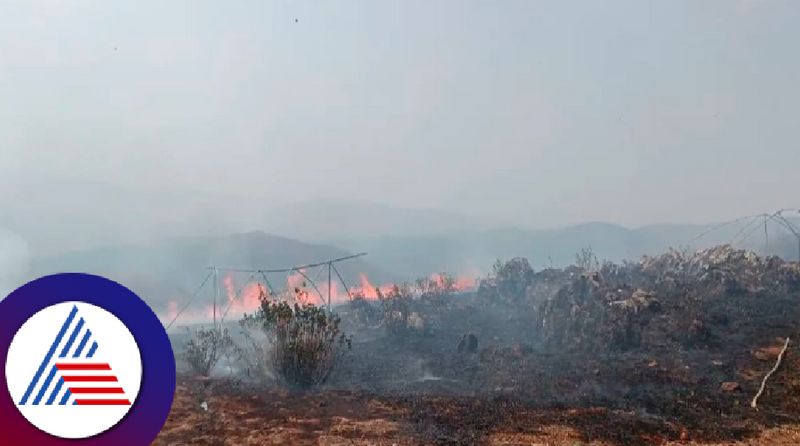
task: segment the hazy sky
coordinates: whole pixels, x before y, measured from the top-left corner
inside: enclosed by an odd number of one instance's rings
[[[149,193],[160,190],[183,193],[256,194],[267,204],[325,197],[452,210],[541,227],[598,219],[632,225],[660,222],[708,222],[797,204],[800,115],[800,2],[794,1],[455,1],[95,1],[0,1],[0,189],[45,194],[81,182]],[[33,204],[18,200],[1,211],[13,214],[15,207],[48,206],[46,199]]]

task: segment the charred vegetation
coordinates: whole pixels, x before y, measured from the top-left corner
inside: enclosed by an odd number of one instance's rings
[[[421,281],[376,291],[377,299],[360,295],[330,313],[321,308],[265,300],[257,316],[247,317],[247,325],[272,334],[268,360],[289,388],[317,389],[314,394],[326,401],[347,395],[352,405],[379,404],[382,415],[402,426],[367,444],[389,444],[399,438],[421,444],[497,444],[499,434],[531,439],[548,426],[568,426],[577,441],[596,441],[600,444],[658,444],[670,441],[727,442],[757,437],[766,429],[800,423],[800,407],[797,348],[790,343],[783,364],[766,385],[757,412],[748,405],[777,356],[784,338],[795,335],[800,324],[800,264],[723,246],[691,253],[676,251],[621,264],[598,262],[590,250],[578,255],[574,266],[536,271],[522,258],[499,262],[474,293],[455,292],[446,280]],[[223,391],[228,399],[248,390]]]

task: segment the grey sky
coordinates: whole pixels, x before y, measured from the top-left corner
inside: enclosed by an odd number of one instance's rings
[[[800,86],[800,2],[792,1],[454,1],[245,2],[241,1],[0,1],[0,189],[16,197],[85,182],[151,194],[164,190],[182,193],[253,194],[272,204],[327,197],[413,207],[431,207],[485,216],[537,227],[598,220],[634,225],[658,222],[707,222],[796,204]],[[16,199],[4,212],[47,205],[46,200],[29,203]]]

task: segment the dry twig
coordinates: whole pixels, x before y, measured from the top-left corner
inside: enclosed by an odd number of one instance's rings
[[[760,388],[756,395],[754,397],[751,403],[751,408],[757,409],[757,400],[762,394],[765,388],[766,383],[769,378],[779,367],[790,342],[790,338],[787,337],[784,346],[779,354],[775,364],[773,368],[767,373],[762,381]]]

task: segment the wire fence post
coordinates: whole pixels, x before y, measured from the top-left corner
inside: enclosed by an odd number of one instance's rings
[[[332,289],[331,274],[332,270],[331,263],[328,263],[328,310],[330,313],[331,309],[331,301]]]
[[[216,329],[217,311],[217,303],[219,287],[219,280],[218,271],[215,266],[213,272],[214,277],[213,282],[214,289],[213,296],[213,325]]]

